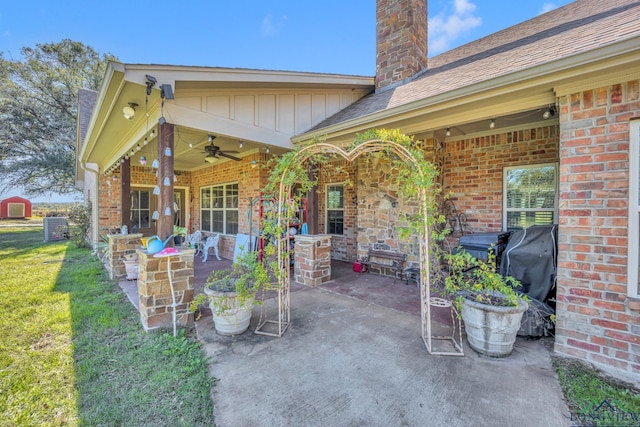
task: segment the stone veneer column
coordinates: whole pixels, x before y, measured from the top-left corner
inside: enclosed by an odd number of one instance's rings
[[[295,235],[294,266],[294,278],[296,282],[311,286],[317,286],[330,280],[331,278],[331,259],[330,255],[331,249],[331,235]]]
[[[126,255],[135,253],[137,249],[141,246],[141,238],[144,234],[138,233],[133,234],[124,234],[108,235],[108,242],[110,254],[107,267],[109,272],[110,279],[118,279],[126,276],[126,270],[124,262]]]
[[[182,254],[165,257],[158,257],[148,254],[146,250],[138,249],[139,269],[138,286],[140,319],[145,331],[150,331],[160,329],[169,329],[173,327],[172,313],[173,309],[173,303],[168,273],[168,258],[171,263],[172,282],[177,305],[176,310],[176,322],[179,327],[187,327],[193,325],[194,313],[189,312],[189,306],[194,297],[194,249],[180,249]]]

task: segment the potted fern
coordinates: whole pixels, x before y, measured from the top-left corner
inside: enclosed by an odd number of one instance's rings
[[[512,351],[520,325],[523,314],[528,308],[527,298],[516,290],[520,284],[516,279],[510,276],[505,277],[497,273],[494,250],[490,248],[487,261],[479,260],[459,247],[457,253],[445,255],[449,270],[449,274],[445,279],[445,291],[455,296],[455,303],[464,322],[468,342],[471,347],[478,352],[489,356],[502,357],[509,355]]]

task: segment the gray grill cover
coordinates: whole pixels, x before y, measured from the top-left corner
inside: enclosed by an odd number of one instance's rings
[[[524,293],[530,297],[544,302],[555,284],[556,275],[557,225],[538,225],[514,232],[511,236],[507,246],[502,255],[500,267],[500,273],[504,276],[510,275],[522,282]]]

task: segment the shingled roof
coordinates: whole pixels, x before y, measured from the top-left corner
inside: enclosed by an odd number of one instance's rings
[[[309,130],[314,132],[327,127],[414,102],[537,66],[552,62],[640,35],[640,0],[578,0],[565,6],[429,59],[428,70],[415,79],[405,84],[370,94]]]

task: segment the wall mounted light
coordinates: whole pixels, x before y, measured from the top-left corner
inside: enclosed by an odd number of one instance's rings
[[[170,157],[172,156],[172,152],[170,147],[166,147],[164,153],[164,154],[166,157]]]
[[[170,182],[169,177],[164,177],[163,184],[165,186],[169,186],[170,184]]]
[[[159,162],[157,158],[155,159],[154,159],[152,163],[152,167],[156,169],[159,167]]]
[[[489,126],[490,129],[494,129],[495,127],[495,119],[492,119]]]
[[[131,102],[127,106],[122,109],[124,118],[128,120],[132,120],[135,115],[135,109],[138,105],[138,104]]]
[[[165,213],[164,211],[165,216],[171,216],[171,207],[167,206],[165,209]]]
[[[159,218],[159,213],[158,211],[154,211],[152,215],[152,220],[158,220]]]
[[[155,195],[159,195],[160,194],[160,190],[159,186],[156,185],[153,190],[153,194]]]
[[[543,112],[543,119],[548,119],[554,117],[556,113],[556,109],[553,105]]]
[[[451,134],[450,128],[447,128],[446,131],[446,135],[447,137],[452,135]]]

